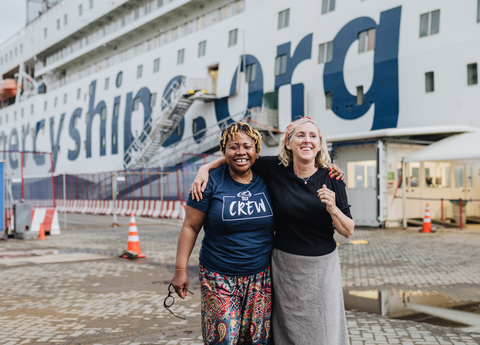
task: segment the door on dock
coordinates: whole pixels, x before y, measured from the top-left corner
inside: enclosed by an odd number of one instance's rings
[[[217,86],[218,72],[219,66],[217,63],[216,65],[208,67],[208,73],[207,92],[210,94],[216,94],[217,92]]]

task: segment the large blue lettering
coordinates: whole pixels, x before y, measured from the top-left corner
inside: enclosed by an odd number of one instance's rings
[[[80,119],[82,114],[82,108],[77,108],[72,114],[69,125],[69,133],[71,138],[75,141],[76,149],[72,151],[73,150],[68,150],[68,159],[72,161],[77,159],[79,155],[81,147],[81,138],[80,133],[76,127],[75,128],[76,118]]]
[[[93,121],[95,115],[99,115],[101,120],[100,127],[100,156],[104,156],[106,153],[106,109],[105,112],[105,116],[103,119],[101,115],[104,108],[106,108],[106,104],[103,100],[99,102],[95,108],[94,108],[96,88],[96,79],[91,84],[91,91],[89,103],[89,109],[87,121],[86,138],[86,157],[89,158],[91,157],[91,129]]]
[[[350,120],[356,119],[362,116],[375,104],[375,113],[371,130],[386,128],[395,128],[397,125],[399,109],[398,54],[399,44],[399,34],[401,14],[401,6],[381,13],[379,25],[373,19],[366,17],[357,18],[344,26],[336,36],[333,42],[333,60],[325,64],[324,73],[324,91],[332,93],[332,109],[335,114],[343,119]],[[364,95],[364,104],[356,106],[356,97],[349,93],[345,85],[343,68],[346,54],[351,44],[357,40],[359,32],[376,28],[376,37],[374,57],[374,75],[371,87]]]
[[[112,121],[112,138],[111,147],[112,147],[111,151],[112,155],[118,153],[118,130],[119,112],[119,108],[120,104],[121,96],[117,96],[114,100],[113,108]]]
[[[37,151],[37,146],[36,144],[39,131],[44,128],[45,124],[45,119],[42,119],[36,123],[36,128],[34,137],[33,142],[33,151]],[[33,156],[34,160],[37,165],[41,165],[45,164],[45,155],[35,154]]]
[[[26,139],[30,131],[30,125],[28,122],[26,125],[22,125],[22,150],[25,151],[26,151]],[[25,156],[23,156],[23,161],[22,163],[24,167],[25,165]]]
[[[183,117],[177,128],[163,144],[162,147],[167,147],[181,140],[183,136],[185,127],[185,121]],[[172,102],[172,92],[170,89],[173,83],[177,82],[180,86],[182,80],[182,76],[176,76],[170,80],[167,84],[165,88],[162,96],[168,103]],[[162,112],[167,105],[162,103],[161,106]]]
[[[131,120],[134,104],[134,99],[139,99],[143,105],[144,113],[144,124],[147,122],[151,115],[152,109],[150,106],[150,99],[151,93],[149,89],[143,86],[137,93],[132,100],[132,94],[131,92],[127,94],[124,122],[124,151],[125,153],[133,141],[134,137],[131,130]]]
[[[59,145],[62,129],[62,125],[65,117],[65,113],[64,112],[61,116],[58,126],[56,141],[54,139],[54,117],[50,117],[50,140],[52,149],[53,157],[53,168],[55,172],[55,170],[58,154],[59,149],[60,149]]]
[[[9,145],[9,150],[12,151],[18,151],[19,146],[19,142],[18,133],[16,128],[13,128],[10,134]],[[18,153],[14,152],[10,152],[9,155],[9,162],[11,169],[15,170],[18,166],[18,159],[15,157],[19,156]]]

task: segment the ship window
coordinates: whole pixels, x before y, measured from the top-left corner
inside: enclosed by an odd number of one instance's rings
[[[318,63],[321,64],[331,62],[333,59],[333,41],[331,41],[319,45],[319,50]]]
[[[20,44],[20,54],[22,54],[23,50],[23,46],[24,45]]]
[[[133,110],[135,111],[139,110],[140,98],[135,98],[133,104]]]
[[[229,31],[229,36],[228,47],[235,46],[237,43],[238,29],[234,29],[234,30]]]
[[[64,16],[64,25],[67,25],[68,21],[68,16],[66,13]]]
[[[325,102],[326,106],[327,111],[328,109],[332,109],[332,92],[326,92],[325,94],[326,104]]]
[[[15,56],[19,55],[18,54],[18,49],[19,48],[15,47]]]
[[[478,76],[477,63],[467,64],[468,83],[468,85],[476,85],[478,82]]]
[[[93,84],[92,82],[89,86],[89,96],[92,96],[93,94]]]
[[[140,19],[139,18],[139,10],[138,8],[134,10],[134,20]]]
[[[285,28],[289,26],[289,9],[286,9],[286,10],[279,12],[278,21],[278,28],[279,30],[283,28]]]
[[[256,65],[255,63],[246,66],[245,78],[245,82],[250,83],[250,82],[254,82],[256,79]]]
[[[425,73],[425,90],[428,94],[428,92],[433,92],[434,90],[434,72],[429,72]]]
[[[5,122],[8,123],[8,114],[6,114],[5,117]]]
[[[105,87],[104,85],[105,90],[108,90],[109,86],[109,78],[106,78],[105,81]]]
[[[424,37],[430,35],[436,34],[439,32],[440,10],[436,10],[428,13],[422,14],[420,17],[420,37]]]
[[[287,69],[287,55],[280,55],[282,56],[277,56],[275,60],[275,76],[282,75],[286,73]]]
[[[116,146],[116,136],[114,133],[112,136],[112,146]]]
[[[363,86],[357,86],[357,90],[356,105],[363,105],[364,103],[364,93]]]
[[[155,105],[156,103],[156,98],[157,94],[155,93],[151,93],[150,98],[150,106],[152,109]]]
[[[119,115],[119,108],[120,104],[118,103],[117,102],[114,106],[113,116],[116,117],[120,116]]]
[[[47,35],[47,28],[44,28],[44,36],[46,39]]]
[[[77,99],[80,99],[81,94],[81,90],[80,87],[77,91]]]
[[[14,52],[10,51],[10,59],[14,58],[13,57],[13,53]]]
[[[0,125],[2,125],[2,117],[0,117]]]
[[[106,109],[107,111],[106,107],[103,107],[101,111],[101,119],[102,121],[106,120],[106,114],[107,112]]]
[[[324,14],[335,10],[335,0],[323,0],[322,3],[322,12],[320,13]]]
[[[163,0],[157,0],[157,7],[159,8],[163,6]]]
[[[198,50],[198,57],[202,57],[205,56],[206,52],[206,41],[203,41],[199,43]]]
[[[56,96],[54,99],[54,107],[57,107],[58,98]]]
[[[79,16],[82,16],[83,14],[83,6],[81,3],[78,8]]]
[[[18,112],[14,111],[14,121],[18,120],[17,119],[17,113]]]
[[[477,5],[477,23],[480,23],[480,0],[478,0]]]
[[[0,60],[0,64],[3,65],[3,57],[1,57]]]
[[[44,111],[48,110],[47,109],[47,103],[48,105],[47,101],[45,101],[44,106]]]
[[[24,110],[22,107],[21,112],[21,118],[25,117],[24,116]]]
[[[116,85],[118,89],[122,84],[123,74],[124,73],[120,71],[117,75],[116,81]]]
[[[60,19],[57,19],[57,30],[61,29],[60,28]]]
[[[143,69],[143,65],[139,65],[137,68],[137,79],[143,78],[142,77]]]
[[[89,8],[92,9],[93,9],[94,5],[94,0],[89,0]]]
[[[362,53],[373,50],[375,47],[375,41],[376,29],[374,28],[372,29],[363,31],[359,33],[358,38],[359,43],[358,48],[358,53]]]
[[[179,137],[181,134],[181,128],[182,127],[178,126],[176,128],[176,133]]]
[[[159,59],[155,59],[154,62],[153,73],[155,73],[159,71],[160,65],[160,59],[158,58]]]
[[[105,147],[106,143],[106,139],[104,136],[102,139],[102,147]]]
[[[183,64],[184,62],[184,54],[185,50],[183,49],[182,49],[178,51],[177,56],[177,65]]]
[[[33,116],[34,112],[34,106],[32,103],[31,108],[31,113]]]

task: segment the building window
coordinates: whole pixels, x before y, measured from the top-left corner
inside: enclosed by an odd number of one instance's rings
[[[81,3],[78,8],[79,16],[82,16],[83,14],[83,6]]]
[[[57,30],[61,29],[60,28],[60,19],[57,19]]]
[[[332,92],[326,92],[325,95],[326,101],[325,105],[326,103],[326,108],[327,110],[332,109]]]
[[[283,28],[285,28],[289,26],[289,9],[286,9],[286,10],[279,12],[278,21],[278,28],[279,30]]]
[[[203,41],[199,43],[198,50],[198,57],[202,57],[205,56],[206,52],[206,41]]]
[[[133,106],[133,110],[135,111],[139,110],[140,98],[139,99],[138,97],[134,99]]]
[[[64,16],[64,25],[67,25],[68,21],[68,16],[66,13]]]
[[[324,14],[335,10],[335,0],[322,0],[322,14]]]
[[[229,31],[229,36],[228,47],[235,46],[237,43],[238,29],[234,29],[234,30]]]
[[[150,108],[153,108],[155,106],[156,102],[156,98],[157,94],[155,93],[151,93],[150,98]]]
[[[54,108],[57,107],[58,99],[56,96],[54,99]]]
[[[434,72],[429,72],[425,73],[425,90],[428,94],[428,92],[433,92],[434,90]]]
[[[81,90],[80,87],[77,91],[77,99],[80,99],[81,94]]]
[[[159,72],[160,63],[160,59],[158,58],[159,59],[155,59],[154,62],[153,73],[155,73]]]
[[[142,77],[143,69],[143,65],[139,65],[137,68],[137,79],[143,78]]]
[[[47,28],[44,28],[44,38],[48,37],[47,36]]]
[[[357,90],[356,105],[363,105],[364,103],[364,93],[363,86],[357,86]]]
[[[319,50],[318,63],[321,64],[331,62],[333,59],[333,41],[329,41],[331,42],[324,43],[319,45]]]
[[[182,49],[178,51],[177,56],[177,65],[183,64],[184,62],[184,54],[185,50],[183,49]]]
[[[275,76],[282,75],[286,73],[287,69],[287,55],[280,55],[282,56],[277,56],[275,60]]]
[[[64,96],[63,103],[66,104],[67,102],[67,94],[64,94]]]
[[[93,9],[94,5],[94,0],[89,0],[89,8],[92,9]]]
[[[467,64],[468,85],[476,85],[478,82],[478,76],[477,63]]]
[[[436,34],[439,32],[440,10],[435,11],[423,14],[420,17],[420,37]]]
[[[256,63],[245,66],[246,67],[245,78],[245,82],[250,83],[250,82],[254,82],[256,79]]]
[[[372,29],[360,32],[358,36],[359,45],[358,48],[358,53],[363,53],[369,51],[374,50],[375,46],[375,42],[376,30],[375,28]]]

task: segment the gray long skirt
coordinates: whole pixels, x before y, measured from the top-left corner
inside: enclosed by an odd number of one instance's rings
[[[349,345],[343,298],[340,263],[337,250],[327,255],[316,257],[293,255],[274,248],[272,255],[273,306],[272,315],[272,332],[275,345]]]

